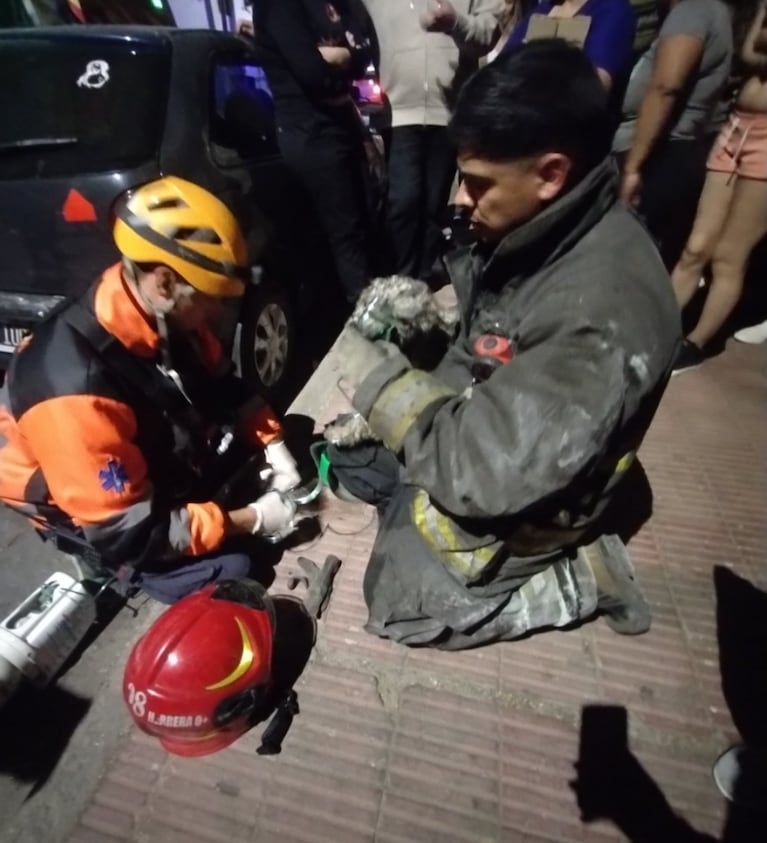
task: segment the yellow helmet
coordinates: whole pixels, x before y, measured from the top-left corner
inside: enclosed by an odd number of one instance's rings
[[[237,220],[223,202],[203,188],[177,177],[169,176],[146,184],[120,198],[115,208],[116,217],[113,230],[114,242],[123,256],[137,263],[160,263],[171,267],[193,287],[204,294],[214,296],[241,296],[244,292],[244,282],[249,276],[247,265],[247,246]]]

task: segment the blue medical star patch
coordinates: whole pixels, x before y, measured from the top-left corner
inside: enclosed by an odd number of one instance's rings
[[[105,469],[100,470],[98,475],[102,488],[106,491],[114,491],[119,494],[124,492],[128,479],[128,475],[124,465],[115,459],[110,459]]]

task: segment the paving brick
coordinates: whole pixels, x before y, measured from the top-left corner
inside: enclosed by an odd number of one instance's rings
[[[211,834],[210,830],[204,826],[198,827],[180,820],[175,816],[171,816],[168,822],[163,816],[148,815],[145,819],[145,823],[141,830],[137,832],[135,843],[216,843],[227,840],[231,843],[250,843],[251,837],[239,837],[223,838],[215,833]]]
[[[358,662],[372,662],[393,669],[400,669],[404,663],[405,655],[400,648],[390,643],[372,636],[359,627],[353,627],[347,624],[338,624],[335,619],[330,619],[325,627],[322,641],[328,648],[331,655],[336,652],[353,657]]]
[[[594,841],[598,843],[615,843],[619,838],[614,828],[608,825],[591,824],[587,830],[573,831],[571,827],[564,829],[565,837],[559,836],[556,828],[552,828],[545,815],[535,818],[524,818],[525,826],[514,826],[504,822],[501,833],[501,843],[570,843],[570,841]],[[526,830],[531,823],[541,831]]]
[[[410,796],[387,793],[379,821],[377,839],[387,839],[387,835],[422,843],[481,843],[498,840],[499,832],[499,817],[484,810],[466,811],[457,810],[448,802],[440,804],[422,799],[420,791]]]
[[[126,763],[133,764],[138,768],[142,768],[144,776],[148,775],[153,779],[168,759],[168,755],[156,739],[138,730],[134,730],[130,733],[130,738],[121,755],[122,760]]]
[[[388,755],[388,745],[383,741],[373,746],[348,731],[329,742],[315,736],[314,730],[305,729],[299,734],[290,736],[291,761],[285,765],[288,770],[299,769],[302,775],[314,779],[326,779],[339,782],[339,788],[348,792],[352,782],[354,793],[358,789],[360,793],[353,798],[364,804],[369,794],[384,787]]]
[[[290,816],[301,814],[327,826],[363,834],[375,824],[379,811],[382,789],[372,785],[362,785],[339,770],[325,775],[302,769],[295,765],[282,767],[271,781],[266,797],[260,807],[259,821],[276,820],[283,814]],[[331,834],[326,838],[319,839],[337,839]]]
[[[308,843],[317,843],[317,841],[333,841],[333,843],[373,843],[376,839],[373,829],[347,828],[335,823],[325,821],[311,812],[305,814],[292,811],[289,806],[279,805],[272,816],[270,812],[264,819],[254,839],[255,843]]]
[[[194,806],[179,798],[180,795],[164,788],[141,817],[137,830],[137,835],[148,836],[150,841],[161,841],[165,838],[156,835],[155,826],[158,822],[173,830],[187,834],[192,840],[207,841],[214,843],[244,843],[250,839],[253,826],[247,823],[240,822],[230,816],[210,811],[206,802],[198,806]]]
[[[528,809],[524,803],[524,793],[518,799],[505,804],[502,812],[503,840],[513,843],[523,834],[537,834],[539,838],[554,843],[576,843],[576,841],[615,840],[616,838],[610,830],[606,838],[596,835],[592,827],[584,827],[578,818],[577,813],[572,807],[567,815],[543,810],[537,807]]]
[[[122,781],[116,781],[112,771],[102,784],[94,798],[94,804],[133,815],[144,808],[147,803],[149,789],[142,790],[134,787]]]
[[[500,741],[486,722],[484,730],[470,731],[465,728],[465,723],[457,712],[453,714],[453,722],[436,710],[414,711],[401,713],[392,752],[407,758],[412,756],[414,746],[423,751],[427,759],[439,758],[441,764],[460,770],[468,768],[478,771],[485,771],[497,768]]]
[[[477,682],[497,686],[498,682],[502,650],[498,648],[487,648],[483,649],[455,653],[449,652],[433,653],[425,649],[417,649],[408,651],[404,669],[413,669],[419,671],[426,670],[433,673],[454,674],[459,673]]]
[[[69,843],[116,843],[126,838],[121,838],[113,836],[101,830],[97,831],[81,826],[77,827],[69,838]]]
[[[111,807],[101,804],[94,800],[86,808],[81,818],[81,825],[94,832],[99,832],[123,840],[130,840],[134,829],[134,818],[132,813],[128,810]]]
[[[160,770],[147,769],[138,764],[129,763],[123,760],[126,756],[124,755],[113,762],[108,771],[105,780],[113,783],[118,786],[128,787],[145,795],[155,789]]]
[[[254,824],[258,805],[263,796],[263,788],[253,788],[251,781],[245,792],[235,784],[229,787],[222,787],[221,783],[212,780],[202,783],[193,780],[186,772],[194,769],[194,761],[177,764],[177,772],[166,777],[162,783],[162,793],[170,796],[174,810],[185,811],[201,811],[206,821],[209,817],[213,823],[230,822],[235,826],[250,827]],[[261,758],[253,758],[253,765],[259,764]]]

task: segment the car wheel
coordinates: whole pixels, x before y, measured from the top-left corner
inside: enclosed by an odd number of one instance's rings
[[[240,336],[240,358],[243,377],[250,386],[271,395],[278,395],[285,389],[295,353],[293,314],[288,297],[274,285],[265,281],[257,286],[249,288],[246,294],[241,315],[242,328]]]

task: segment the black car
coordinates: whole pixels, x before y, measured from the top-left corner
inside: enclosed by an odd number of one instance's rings
[[[272,389],[284,382],[295,347],[294,313],[312,308],[302,281],[316,291],[331,282],[322,254],[323,244],[305,197],[289,175],[278,153],[273,103],[266,77],[248,43],[234,36],[214,31],[164,28],[91,26],[5,30],[0,33],[1,114],[0,144],[0,364],[5,364],[23,333],[63,298],[79,294],[118,256],[111,240],[111,209],[121,193],[164,175],[177,175],[205,187],[231,206],[246,231],[255,281],[222,332],[246,378]]]

